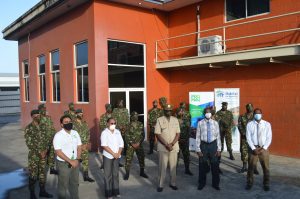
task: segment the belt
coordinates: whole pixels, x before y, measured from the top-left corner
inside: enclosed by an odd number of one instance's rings
[[[201,144],[205,144],[209,145],[215,143],[217,141],[215,140],[209,143],[204,141],[201,141]]]

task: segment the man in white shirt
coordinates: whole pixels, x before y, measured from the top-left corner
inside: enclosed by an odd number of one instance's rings
[[[69,190],[72,199],[79,199],[78,191],[79,179],[78,181],[79,175],[79,165],[81,154],[81,145],[82,145],[80,137],[78,133],[72,129],[73,126],[72,121],[69,115],[63,115],[60,119],[62,130],[56,133],[54,137],[53,143],[56,155],[57,155],[57,164],[59,173],[58,176],[58,199],[65,199],[67,196],[67,190]]]
[[[121,156],[122,151],[124,147],[124,142],[122,138],[121,132],[117,129],[116,128],[116,120],[113,118],[109,118],[107,121],[107,127],[101,134],[101,145],[103,149],[103,157],[104,175],[105,195],[108,199],[112,199],[114,197],[112,196],[120,197],[119,184],[119,160]]]
[[[221,148],[222,148],[220,136],[220,132],[218,122],[212,119],[211,109],[209,108],[204,109],[205,118],[198,122],[196,134],[196,151],[199,157],[199,179],[198,190],[202,190],[206,184],[206,177],[208,165],[209,160],[212,174],[212,187],[217,190],[220,190],[219,184],[220,180],[219,165],[219,158],[221,154]]]
[[[246,190],[251,190],[253,183],[253,172],[254,168],[259,158],[263,171],[264,176],[263,177],[263,183],[265,192],[270,190],[269,183],[270,174],[269,169],[269,153],[268,149],[271,143],[272,139],[272,131],[270,123],[262,119],[262,113],[261,109],[257,108],[254,111],[254,120],[247,124],[247,129],[246,136],[249,147],[249,164],[247,176],[247,183]]]

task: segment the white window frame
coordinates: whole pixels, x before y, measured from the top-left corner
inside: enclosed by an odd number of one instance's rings
[[[29,76],[30,78],[29,69],[29,64],[28,60],[24,60],[22,63],[23,67],[23,72],[24,88],[24,102],[29,102],[30,100],[29,85]],[[28,74],[25,74],[25,67],[26,63],[28,67]],[[27,86],[25,85],[28,85],[28,89],[26,88]],[[26,91],[27,89],[27,93]]]
[[[50,52],[50,64],[51,62],[50,67],[51,73],[52,79],[51,77],[52,83],[52,102],[55,103],[60,103],[61,101],[61,96],[60,94],[60,98],[59,102],[57,99],[58,93],[59,92],[57,88],[58,83],[57,78],[57,74],[61,73],[60,72],[60,59],[59,62],[59,70],[53,70],[52,65],[53,67],[52,57],[52,53],[58,52],[59,54],[59,58],[60,56],[60,50],[58,49],[56,49]],[[53,76],[55,79],[56,88],[55,91],[54,91],[53,82]],[[54,99],[54,92],[56,93],[56,99]]]
[[[244,0],[246,4],[245,5],[245,12],[246,16],[242,18],[230,20],[229,22],[227,19],[227,0],[224,1],[225,5],[224,4],[225,11],[224,9],[225,17],[225,23],[230,23],[230,22],[242,20],[250,18],[257,17],[270,14],[271,12],[271,0],[269,0],[269,5],[270,11],[268,12],[263,13],[250,16],[248,16],[248,0]]]
[[[81,65],[77,66],[77,45],[79,45],[83,43],[87,43],[88,48],[89,47],[88,40],[84,40],[84,41],[79,42],[75,44],[74,45],[74,59],[76,74],[76,81],[75,79],[76,87],[76,103],[79,104],[89,104],[90,98],[90,92],[87,93],[89,93],[89,100],[87,101],[79,101],[78,90],[79,89],[78,86],[77,82],[78,74],[78,70],[80,69],[83,75],[83,70],[84,68],[88,68],[88,64]],[[82,88],[84,87],[83,76],[82,74],[82,85],[81,83]],[[83,97],[84,100],[84,89],[82,89],[82,93],[81,93]],[[88,92],[89,90],[90,86],[89,85],[88,87]],[[88,81],[88,86],[89,84],[89,82]],[[89,55],[89,50],[88,53]],[[87,79],[89,80],[89,78]]]
[[[42,83],[42,88],[40,84],[41,78],[45,78],[45,84],[46,82],[46,56],[43,54],[42,54],[38,56],[38,68],[39,84],[39,96],[40,102],[45,103],[47,99],[46,100],[47,95],[46,93],[44,93],[44,85],[45,87],[47,86],[43,84],[43,80]],[[40,72],[40,58],[43,57],[44,57],[45,61],[45,72],[43,73]],[[44,101],[41,96],[44,96],[44,94],[45,94],[45,98]],[[46,88],[45,89],[46,91]]]

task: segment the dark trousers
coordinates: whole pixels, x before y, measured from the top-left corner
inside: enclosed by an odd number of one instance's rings
[[[120,194],[119,191],[119,159],[110,159],[104,156],[103,157],[104,171],[104,175],[105,193],[105,197],[112,197]]]
[[[265,186],[269,186],[270,177],[269,164],[269,152],[266,150],[262,150],[261,154],[257,155],[256,156],[250,148],[249,149],[249,163],[247,177],[247,184],[249,185],[253,185],[253,176],[254,168],[257,164],[258,159],[259,160],[263,170],[263,183]]]
[[[199,185],[200,187],[204,187],[206,184],[206,177],[208,166],[208,161],[209,161],[211,169],[212,177],[212,185],[215,186],[219,186],[220,179],[219,172],[219,161],[217,155],[216,157],[217,147],[217,142],[215,141],[209,144],[202,141],[200,146],[203,156],[199,158],[199,181],[198,179]]]

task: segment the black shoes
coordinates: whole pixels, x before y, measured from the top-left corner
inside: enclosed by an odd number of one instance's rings
[[[189,168],[185,169],[185,174],[192,176],[193,176],[193,173],[191,172]]]
[[[88,173],[86,170],[83,175],[84,182],[85,181],[91,182],[95,182],[95,180],[89,177]]]
[[[202,190],[205,186],[206,185],[198,185],[198,189],[197,187],[198,190]]]
[[[123,179],[126,180],[130,179],[129,178],[129,172],[125,172],[127,173],[125,174]]]
[[[239,173],[243,173],[247,171],[248,170],[247,167],[247,163],[243,163],[243,167],[242,168],[239,172]]]
[[[120,163],[119,162],[119,167],[124,167],[124,165]]]
[[[235,160],[234,156],[233,156],[232,152],[229,152],[230,156],[229,158],[232,160]]]
[[[220,191],[221,190],[219,186],[212,186],[214,189]]]
[[[42,185],[40,187],[39,197],[49,198],[53,198],[53,195],[48,193],[47,191],[46,193],[45,187],[46,186]]]
[[[140,176],[144,178],[148,178],[148,175],[144,172],[144,168],[141,168],[140,171]]]
[[[178,187],[177,186],[169,185],[171,189],[172,188],[174,190],[178,190]]]
[[[157,192],[162,192],[163,190],[163,188],[162,187],[158,187],[157,190]]]
[[[270,191],[270,187],[266,185],[263,187],[264,191]]]

